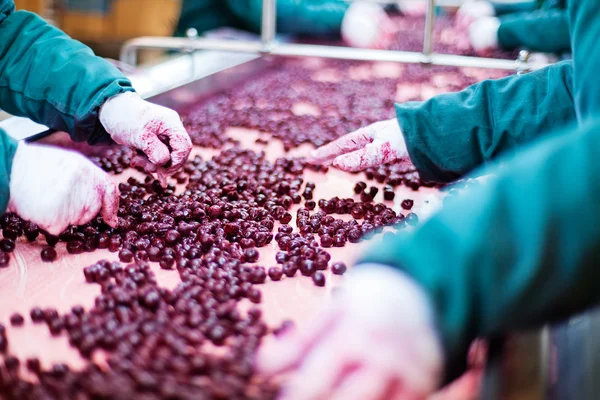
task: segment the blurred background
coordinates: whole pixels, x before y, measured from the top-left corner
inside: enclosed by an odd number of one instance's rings
[[[73,37],[87,44],[100,56],[118,59],[119,51],[121,44],[129,39],[141,36],[173,36],[177,30],[182,8],[183,0],[36,0],[15,0],[17,9],[24,9],[38,14]],[[157,52],[144,52],[140,61],[149,61],[158,56]],[[189,1],[190,5],[208,2],[205,0]]]

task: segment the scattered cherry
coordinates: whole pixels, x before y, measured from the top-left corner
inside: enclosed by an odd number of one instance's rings
[[[338,275],[342,275],[346,272],[347,268],[344,262],[334,262],[332,266],[332,273]]]
[[[22,315],[18,313],[15,313],[11,315],[10,319],[11,325],[15,326],[19,326],[23,325],[24,321],[24,319]]]
[[[52,262],[56,260],[57,258],[57,253],[55,249],[51,247],[48,247],[41,250],[41,257],[42,261],[47,262]]]
[[[401,206],[403,209],[408,210],[412,209],[413,205],[414,205],[414,201],[411,199],[406,199],[402,201]]]

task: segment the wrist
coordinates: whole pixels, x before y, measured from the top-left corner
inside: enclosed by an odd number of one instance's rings
[[[406,163],[413,164],[408,148],[408,142],[398,118],[394,118],[390,120],[390,124],[393,124],[398,135],[397,135],[399,139],[398,143],[399,149],[402,154],[401,160]]]
[[[137,92],[130,91],[126,92],[123,92],[107,99],[101,106],[99,112],[99,120],[106,131],[110,134],[112,134],[111,129],[114,124],[113,121],[116,115],[122,114],[126,111],[127,115],[132,115],[131,111],[134,111],[144,105],[144,101]]]

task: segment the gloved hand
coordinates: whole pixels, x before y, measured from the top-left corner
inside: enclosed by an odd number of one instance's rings
[[[143,152],[151,163],[157,167],[158,176],[161,183],[166,184],[166,177],[179,169],[187,160],[192,148],[191,140],[183,125],[179,116],[175,111],[143,100],[137,93],[125,92],[109,99],[102,105],[99,115],[101,124],[116,143],[133,147]],[[169,147],[163,143],[160,138],[168,140]]]
[[[403,15],[416,17],[418,16],[422,16],[426,15],[428,7],[428,2],[425,0],[396,0],[396,4],[398,9]]]
[[[107,224],[116,228],[119,199],[119,195],[115,184],[110,181],[108,175],[81,154],[47,146],[20,143],[14,156],[10,179],[10,196],[8,210],[16,213],[23,218],[33,222],[51,234],[58,235],[69,225],[80,225],[88,222],[100,212]]]
[[[463,30],[467,29],[473,22],[483,17],[490,17],[495,16],[495,10],[491,2],[483,0],[478,1],[466,1],[457,11],[455,23],[457,28]]]
[[[374,123],[366,127],[359,129],[313,151],[309,158],[309,162],[321,164],[333,160],[333,165],[345,171],[354,172],[387,163],[400,160],[410,163],[410,160],[404,139],[396,119],[391,119]]]
[[[469,36],[473,49],[479,52],[494,49],[498,47],[498,30],[500,26],[500,20],[495,17],[482,17],[471,24],[469,28]]]
[[[382,8],[378,4],[354,2],[348,9],[343,19],[341,29],[341,35],[344,41],[351,47],[366,48],[384,49],[388,47],[392,44],[397,31],[393,22]]]
[[[432,314],[424,294],[407,276],[387,266],[365,264],[350,272],[330,303],[307,329],[299,331],[294,330],[270,343],[266,343],[258,353],[257,366],[260,372],[270,375],[294,371],[293,377],[283,389],[281,400],[305,400],[328,399],[334,400],[421,399],[434,391],[440,382],[442,370],[442,350],[432,320]]]

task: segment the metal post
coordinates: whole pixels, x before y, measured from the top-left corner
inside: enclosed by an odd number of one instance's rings
[[[190,67],[191,65],[191,79],[192,77],[192,80],[196,73],[196,66],[194,50],[190,49],[186,51],[189,55],[191,60]],[[196,29],[195,28],[191,28],[186,31],[186,37],[191,40],[197,39],[198,37],[198,33]]]
[[[520,75],[524,73],[530,72],[531,70],[530,66],[528,62],[529,60],[530,54],[529,52],[525,50],[521,50],[518,55],[517,62],[517,74]]]
[[[427,57],[431,56],[433,52],[433,39],[434,33],[435,11],[435,0],[428,0],[428,6],[426,16],[424,37],[423,54]]]
[[[263,46],[263,52],[268,52],[272,46],[274,42],[276,33],[276,0],[263,0],[262,5],[261,39]]]

